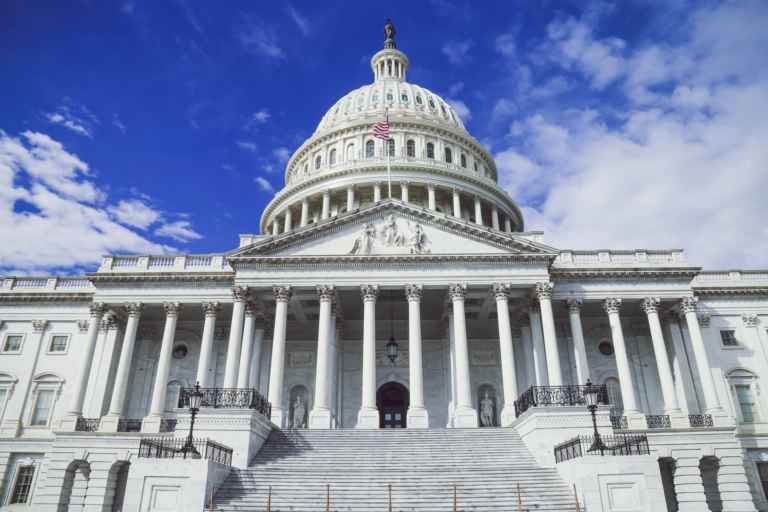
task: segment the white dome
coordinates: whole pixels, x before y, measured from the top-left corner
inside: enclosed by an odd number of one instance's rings
[[[317,128],[315,134],[332,130],[351,123],[356,123],[362,120],[373,123],[383,120],[387,111],[391,119],[402,121],[410,120],[430,123],[467,132],[460,118],[454,109],[440,96],[422,87],[395,79],[380,79],[372,83],[354,90],[344,96],[324,115]]]

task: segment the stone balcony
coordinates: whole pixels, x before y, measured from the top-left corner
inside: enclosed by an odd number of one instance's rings
[[[154,255],[118,256],[104,256],[97,273],[129,273],[144,272],[157,273],[180,272],[233,272],[222,253],[212,255]]]
[[[567,250],[561,251],[555,261],[555,267],[562,268],[593,268],[630,267],[634,268],[651,267],[676,267],[687,266],[683,251],[678,249],[666,250],[653,250],[638,249],[634,250],[597,250],[593,251]]]

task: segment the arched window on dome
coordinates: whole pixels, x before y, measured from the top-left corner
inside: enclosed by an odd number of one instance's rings
[[[401,94],[401,101],[404,103],[408,103],[409,99],[408,100],[408,95],[404,92],[402,93]]]
[[[445,149],[444,147],[444,158],[446,163],[452,163],[452,152],[450,148],[446,147]]]
[[[434,100],[430,97],[428,100],[429,106],[433,109],[437,108],[436,107]]]
[[[347,145],[346,154],[346,160],[349,161],[353,161],[355,158],[355,148],[353,143],[351,143]]]
[[[372,96],[372,102],[375,106],[378,102],[378,93],[376,92],[374,92]]]
[[[460,157],[460,161],[462,169],[467,167],[467,162],[466,155],[462,153]]]
[[[410,158],[414,158],[416,153],[415,142],[413,139],[409,139],[406,144],[406,156]]]
[[[336,158],[337,152],[335,148],[332,148],[329,154],[329,165],[333,166],[334,165],[336,164]]]
[[[430,159],[434,159],[435,158],[434,151],[434,143],[430,142],[429,141],[426,145],[426,157]]]
[[[415,98],[416,102],[418,105],[422,105],[423,101],[421,95],[419,95],[417,94]]]
[[[304,175],[307,175],[309,172],[308,165],[306,162],[304,165],[303,171]]]
[[[315,168],[316,170],[320,168],[322,160],[320,155],[318,155],[315,159]]]
[[[476,172],[476,174],[478,170],[478,166],[476,160],[474,163],[473,161],[474,168],[474,172]]]
[[[394,139],[387,139],[388,156],[393,157],[395,156],[395,143]]]
[[[366,158],[372,158],[374,157],[375,149],[375,144],[373,140],[369,140],[366,142],[365,149],[365,154]]]

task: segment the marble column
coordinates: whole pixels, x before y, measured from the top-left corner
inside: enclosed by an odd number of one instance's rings
[[[247,301],[245,305],[243,331],[241,353],[239,359],[239,363],[237,381],[237,388],[250,388],[251,365],[255,327],[257,320],[258,308],[257,304],[251,301]]]
[[[300,227],[304,227],[308,224],[309,216],[309,202],[308,198],[304,198],[301,204]]]
[[[458,428],[478,427],[478,419],[477,412],[473,406],[471,387],[466,320],[464,304],[466,292],[466,285],[460,284],[451,284],[449,288],[449,295],[451,299],[453,312],[454,337],[456,364],[456,388],[457,388],[454,426]]]
[[[428,209],[434,211],[436,210],[436,190],[434,185],[427,185],[428,199]]]
[[[125,331],[112,393],[108,415],[103,417],[101,421],[100,430],[108,432],[117,432],[120,419],[123,415],[127,390],[127,386],[130,375],[130,371],[138,326],[142,308],[142,303],[130,303],[125,305],[128,316],[126,323]]]
[[[353,185],[349,185],[346,190],[346,207],[348,213],[354,210],[355,194],[355,190]]]
[[[512,231],[512,226],[510,218],[507,215],[504,220],[505,231],[509,233],[513,232]]]
[[[460,194],[457,189],[453,189],[452,193],[453,203],[453,216],[459,219],[462,219],[461,208]]]
[[[362,373],[362,394],[361,407],[358,414],[357,428],[379,428],[379,414],[376,402],[376,347],[375,330],[376,324],[375,309],[378,292],[378,285],[361,285],[361,292],[363,300],[363,350]]]
[[[550,386],[561,386],[563,383],[558,344],[551,301],[553,286],[551,283],[539,282],[536,286],[536,292],[540,307],[541,315],[542,329],[546,353],[547,369]]]
[[[493,204],[491,213],[492,219],[492,227],[495,231],[500,229],[500,225],[499,214],[498,209],[496,205],[494,205]]]
[[[569,313],[570,327],[572,338],[574,354],[574,358],[576,365],[577,382],[574,384],[583,385],[590,377],[590,373],[580,313],[582,304],[581,299],[572,298],[567,300],[567,304]]]
[[[374,203],[377,203],[381,201],[381,183],[376,183],[374,184],[373,189],[373,199]]]
[[[656,297],[645,297],[642,302],[642,307],[647,316],[651,337],[662,393],[664,404],[664,413],[671,416],[676,416],[675,420],[682,417],[676,394],[674,380],[658,313],[658,307],[660,303],[660,299]],[[687,427],[687,417],[685,422],[680,422],[680,427]]]
[[[541,317],[539,309],[533,301],[529,308],[529,313],[533,362],[535,381],[535,386],[545,386],[549,385],[549,379],[546,360],[544,339],[542,329]]]
[[[329,387],[328,387],[330,364],[330,353],[331,317],[335,291],[333,286],[323,285],[316,287],[319,299],[318,336],[315,381],[315,394],[313,407],[309,416],[309,429],[331,429],[331,415],[329,399]]]
[[[696,364],[699,374],[702,386],[706,410],[707,414],[719,415],[723,412],[718,398],[712,373],[709,359],[701,332],[698,319],[696,312],[698,299],[695,297],[684,297],[681,301],[681,310],[685,317],[687,325]]]
[[[492,291],[495,296],[502,372],[502,381],[504,396],[504,406],[501,412],[501,426],[509,426],[515,419],[514,401],[518,398],[517,379],[515,365],[515,359],[509,311],[509,298],[510,288],[508,284],[497,283],[492,286]]]
[[[285,212],[284,219],[284,228],[283,233],[287,233],[291,231],[293,226],[292,223],[293,222],[292,217],[292,210],[288,207]]]
[[[622,302],[621,298],[608,298],[603,302],[603,307],[608,316],[621,391],[624,408],[624,413],[627,417],[628,421],[631,421],[631,416],[640,416],[637,404],[636,396],[631,369],[619,313]]]
[[[325,190],[322,194],[322,199],[321,220],[329,219],[330,214],[330,190]]]
[[[339,318],[340,314],[340,310],[336,301],[331,304],[330,334],[329,335],[330,342],[329,369],[329,378],[327,382],[331,415],[331,428],[338,428],[340,420],[338,413],[338,406],[339,402],[337,392],[338,394],[339,352],[338,345],[340,342],[340,332],[341,327]]]
[[[415,284],[407,284],[405,290],[408,306],[409,335],[408,339],[409,357],[409,407],[407,413],[407,428],[429,428],[428,412],[425,406],[424,397],[424,389],[421,320],[420,310],[422,294],[422,286]]]
[[[277,218],[276,217],[273,221],[272,226],[272,236],[277,236],[279,233],[279,222]]]
[[[245,303],[248,298],[248,290],[244,287],[236,286],[232,288],[233,302],[233,307],[225,367],[225,372],[223,386],[225,388],[235,388],[237,384],[237,379],[242,342],[245,307]]]
[[[219,302],[208,302],[202,304],[204,316],[204,322],[201,340],[201,347],[197,370],[196,380],[202,388],[211,387],[212,382],[211,375],[211,368],[215,328],[217,315],[221,308]]]
[[[270,369],[270,377],[268,391],[268,399],[272,406],[272,422],[280,428],[284,428],[284,422],[288,417],[287,412],[284,408],[283,397],[285,353],[288,305],[291,295],[291,288],[287,286],[274,286],[273,291],[276,303],[273,332],[272,355]]]
[[[160,416],[164,413],[167,390],[168,379],[170,374],[170,368],[178,315],[181,308],[179,303],[165,303],[163,307],[166,316],[157,368],[151,401],[150,416]]]
[[[401,189],[401,199],[404,203],[409,201],[409,190],[408,186],[409,186],[408,182],[404,182],[406,181],[400,183]]]
[[[474,220],[476,224],[482,226],[483,224],[482,210],[482,206],[481,199],[477,196],[475,196],[474,201]]]
[[[82,416],[83,408],[87,386],[90,378],[95,349],[101,322],[106,306],[102,303],[92,303],[90,306],[90,311],[86,341],[82,356],[83,360],[83,367],[76,375],[76,379],[71,402],[67,415],[62,424],[62,430],[74,431],[76,427],[77,419]]]

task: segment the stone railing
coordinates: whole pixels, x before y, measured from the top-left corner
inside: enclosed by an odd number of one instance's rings
[[[137,272],[207,272],[232,271],[231,267],[226,261],[223,255],[185,255],[163,256],[140,255],[140,256],[105,256],[97,272],[102,273]]]
[[[555,262],[556,266],[567,267],[596,267],[627,266],[650,267],[669,266],[678,267],[685,264],[683,250],[673,250],[665,251],[651,250],[611,251],[605,250],[603,251],[561,251]]]
[[[694,287],[699,286],[711,286],[715,284],[740,285],[747,286],[757,284],[768,285],[768,270],[730,270],[728,271],[718,271],[702,272],[695,277],[692,283]]]
[[[63,292],[72,293],[93,291],[95,289],[87,277],[6,277],[0,281],[0,291],[6,292],[6,291],[19,293],[50,292]]]
[[[520,395],[520,396],[514,403],[516,416],[519,416],[532,407],[555,407],[578,406],[586,406],[586,401],[584,393],[588,386],[582,385],[567,385],[565,386],[533,386]],[[599,387],[598,403],[607,405],[609,400],[606,385],[592,387]]]

